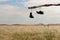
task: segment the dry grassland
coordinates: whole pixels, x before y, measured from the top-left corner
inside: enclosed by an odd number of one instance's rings
[[[35,26],[16,26],[12,25],[14,26],[11,25],[9,26],[0,26],[0,40],[60,40],[60,25],[47,25]]]

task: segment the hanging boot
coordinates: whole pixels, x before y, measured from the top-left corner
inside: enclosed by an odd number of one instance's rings
[[[31,18],[35,18],[34,17],[32,14],[32,13],[31,11],[29,17]]]

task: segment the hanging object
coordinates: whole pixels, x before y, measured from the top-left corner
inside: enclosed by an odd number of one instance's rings
[[[28,9],[34,9],[44,7],[55,6],[60,6],[60,3],[56,4],[48,4],[40,5],[36,6],[28,7]],[[37,14],[39,14],[43,15],[44,13],[44,12],[40,10],[41,11],[36,11]],[[30,16],[28,17],[33,18],[34,18],[34,15],[33,17],[32,12],[30,12]]]
[[[42,11],[36,11],[37,14],[42,14],[43,16],[44,12]]]
[[[31,11],[29,17],[31,18],[35,18],[34,17],[32,14],[32,13]]]
[[[29,16],[30,18],[34,18],[34,16],[32,14],[32,8]]]

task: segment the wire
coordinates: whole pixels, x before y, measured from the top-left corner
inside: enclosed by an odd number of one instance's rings
[[[55,6],[60,6],[60,4],[46,4],[37,6],[28,7],[28,9],[34,9],[40,7],[44,7]]]

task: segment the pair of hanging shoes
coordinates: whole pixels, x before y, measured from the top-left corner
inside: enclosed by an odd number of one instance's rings
[[[43,11],[36,11],[37,14],[42,14],[43,15],[44,14]],[[31,18],[35,18],[34,17],[32,14],[32,13],[31,11],[29,17]]]

